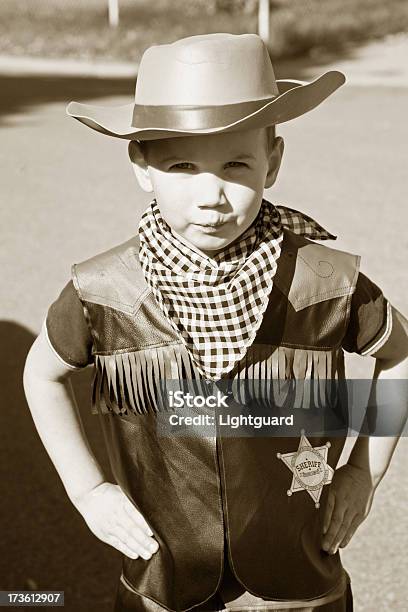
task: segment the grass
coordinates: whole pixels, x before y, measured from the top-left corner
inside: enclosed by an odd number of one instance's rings
[[[118,28],[109,28],[107,21],[107,0],[8,0],[0,0],[0,54],[106,60],[137,61],[145,49],[155,43],[170,42],[184,36],[221,31],[236,33],[257,32],[257,19],[256,10],[244,12],[239,1],[235,11],[212,11],[212,2],[200,0],[120,0],[120,24]],[[273,0],[271,4],[271,30],[270,45],[272,56],[279,59],[321,52],[339,52],[352,43],[378,38],[408,30],[408,2],[404,0]],[[256,1],[251,3],[256,9]]]

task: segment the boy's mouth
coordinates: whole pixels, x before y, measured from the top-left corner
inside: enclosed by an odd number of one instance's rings
[[[226,221],[222,221],[224,222],[213,223],[199,224],[195,224],[199,229],[205,233],[213,233],[219,230],[225,226],[226,226],[228,222]]]
[[[225,224],[227,222],[223,222],[219,223],[215,223],[201,224],[196,224],[202,227],[211,227],[216,228],[214,227],[219,227]]]
[[[195,225],[197,225],[201,227],[207,227],[214,228],[219,227],[226,224],[229,221],[220,219],[215,221],[202,223],[195,223]]]

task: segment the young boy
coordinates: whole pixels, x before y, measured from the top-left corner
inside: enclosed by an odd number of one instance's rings
[[[359,268],[359,257],[311,241],[334,237],[307,215],[263,200],[263,190],[275,184],[283,152],[283,139],[275,135],[274,126],[312,110],[344,82],[343,74],[331,71],[313,82],[276,81],[265,45],[257,35],[216,34],[192,37],[146,50],[140,65],[134,105],[109,109],[70,103],[68,113],[101,133],[129,140],[129,154],[140,186],[155,197],[142,217],[137,237],[72,268],[72,278],[49,310],[45,323],[27,358],[23,383],[36,427],[72,501],[96,536],[125,554],[115,610],[298,610],[341,611],[353,609],[350,585],[338,555],[369,511],[376,487],[386,471],[398,438],[358,437],[347,464],[335,470],[346,438],[330,429],[308,435],[299,427],[327,403],[326,391],[299,383],[294,400],[283,384],[277,393],[274,382],[318,383],[344,379],[344,349],[377,358],[374,378],[406,378],[407,322]],[[280,406],[279,414],[289,416],[297,405],[293,432],[278,437],[247,435],[248,429],[235,436],[220,435],[222,409],[207,413],[209,429],[198,435],[160,435],[159,421],[169,420],[173,412],[160,409],[159,386],[162,381],[252,382],[234,393],[231,404],[251,408],[261,386],[268,404]],[[77,414],[68,378],[73,371],[94,363],[93,411],[99,414],[116,483],[108,483],[87,444]]]

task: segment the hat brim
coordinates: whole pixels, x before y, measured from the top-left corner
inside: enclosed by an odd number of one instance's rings
[[[155,125],[139,127],[133,126],[135,103],[114,107],[103,107],[71,102],[67,107],[67,114],[93,129],[110,136],[124,139],[151,140],[192,135],[202,135],[253,129],[269,125],[284,123],[302,115],[314,109],[345,82],[345,75],[338,71],[329,71],[309,83],[292,80],[277,80],[279,95],[259,107],[260,101],[253,101],[253,110],[251,110],[251,102],[242,102],[243,116],[231,123],[231,114],[229,110],[233,105],[206,107],[205,128],[159,127]],[[183,110],[184,118],[189,111]]]

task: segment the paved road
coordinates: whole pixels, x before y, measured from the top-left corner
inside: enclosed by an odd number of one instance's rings
[[[8,492],[2,495],[1,520],[0,588],[13,588],[36,585],[43,588],[66,588],[67,610],[92,611],[91,601],[97,601],[99,612],[108,612],[119,567],[119,555],[95,539],[66,500],[60,483],[36,436],[23,398],[20,380],[22,364],[28,347],[38,332],[48,306],[69,278],[70,265],[130,237],[136,230],[138,219],[149,198],[137,188],[128,160],[125,143],[108,138],[87,129],[64,115],[65,102],[72,98],[108,105],[128,103],[134,85],[125,79],[105,82],[96,79],[23,77],[0,77],[0,158],[2,197],[0,224],[4,246],[0,261],[3,275],[0,291],[3,388],[5,400],[0,415],[2,457],[0,461],[1,482]],[[285,160],[277,186],[267,194],[275,201],[306,211],[339,236],[337,247],[362,254],[362,267],[400,310],[407,311],[405,288],[407,252],[406,161],[408,155],[407,90],[402,83],[356,85],[355,79],[318,110],[279,128],[286,141]],[[372,512],[344,554],[344,562],[352,577],[357,611],[408,610],[406,575],[407,525],[406,514],[407,492],[406,460],[407,440],[402,440],[388,474],[379,488]],[[75,382],[81,401],[86,428],[100,460],[105,462],[99,426],[87,413],[87,389],[90,376],[86,373]],[[371,370],[373,360],[356,358],[349,359],[349,373],[362,377]],[[315,68],[294,68],[293,75],[313,76]]]

